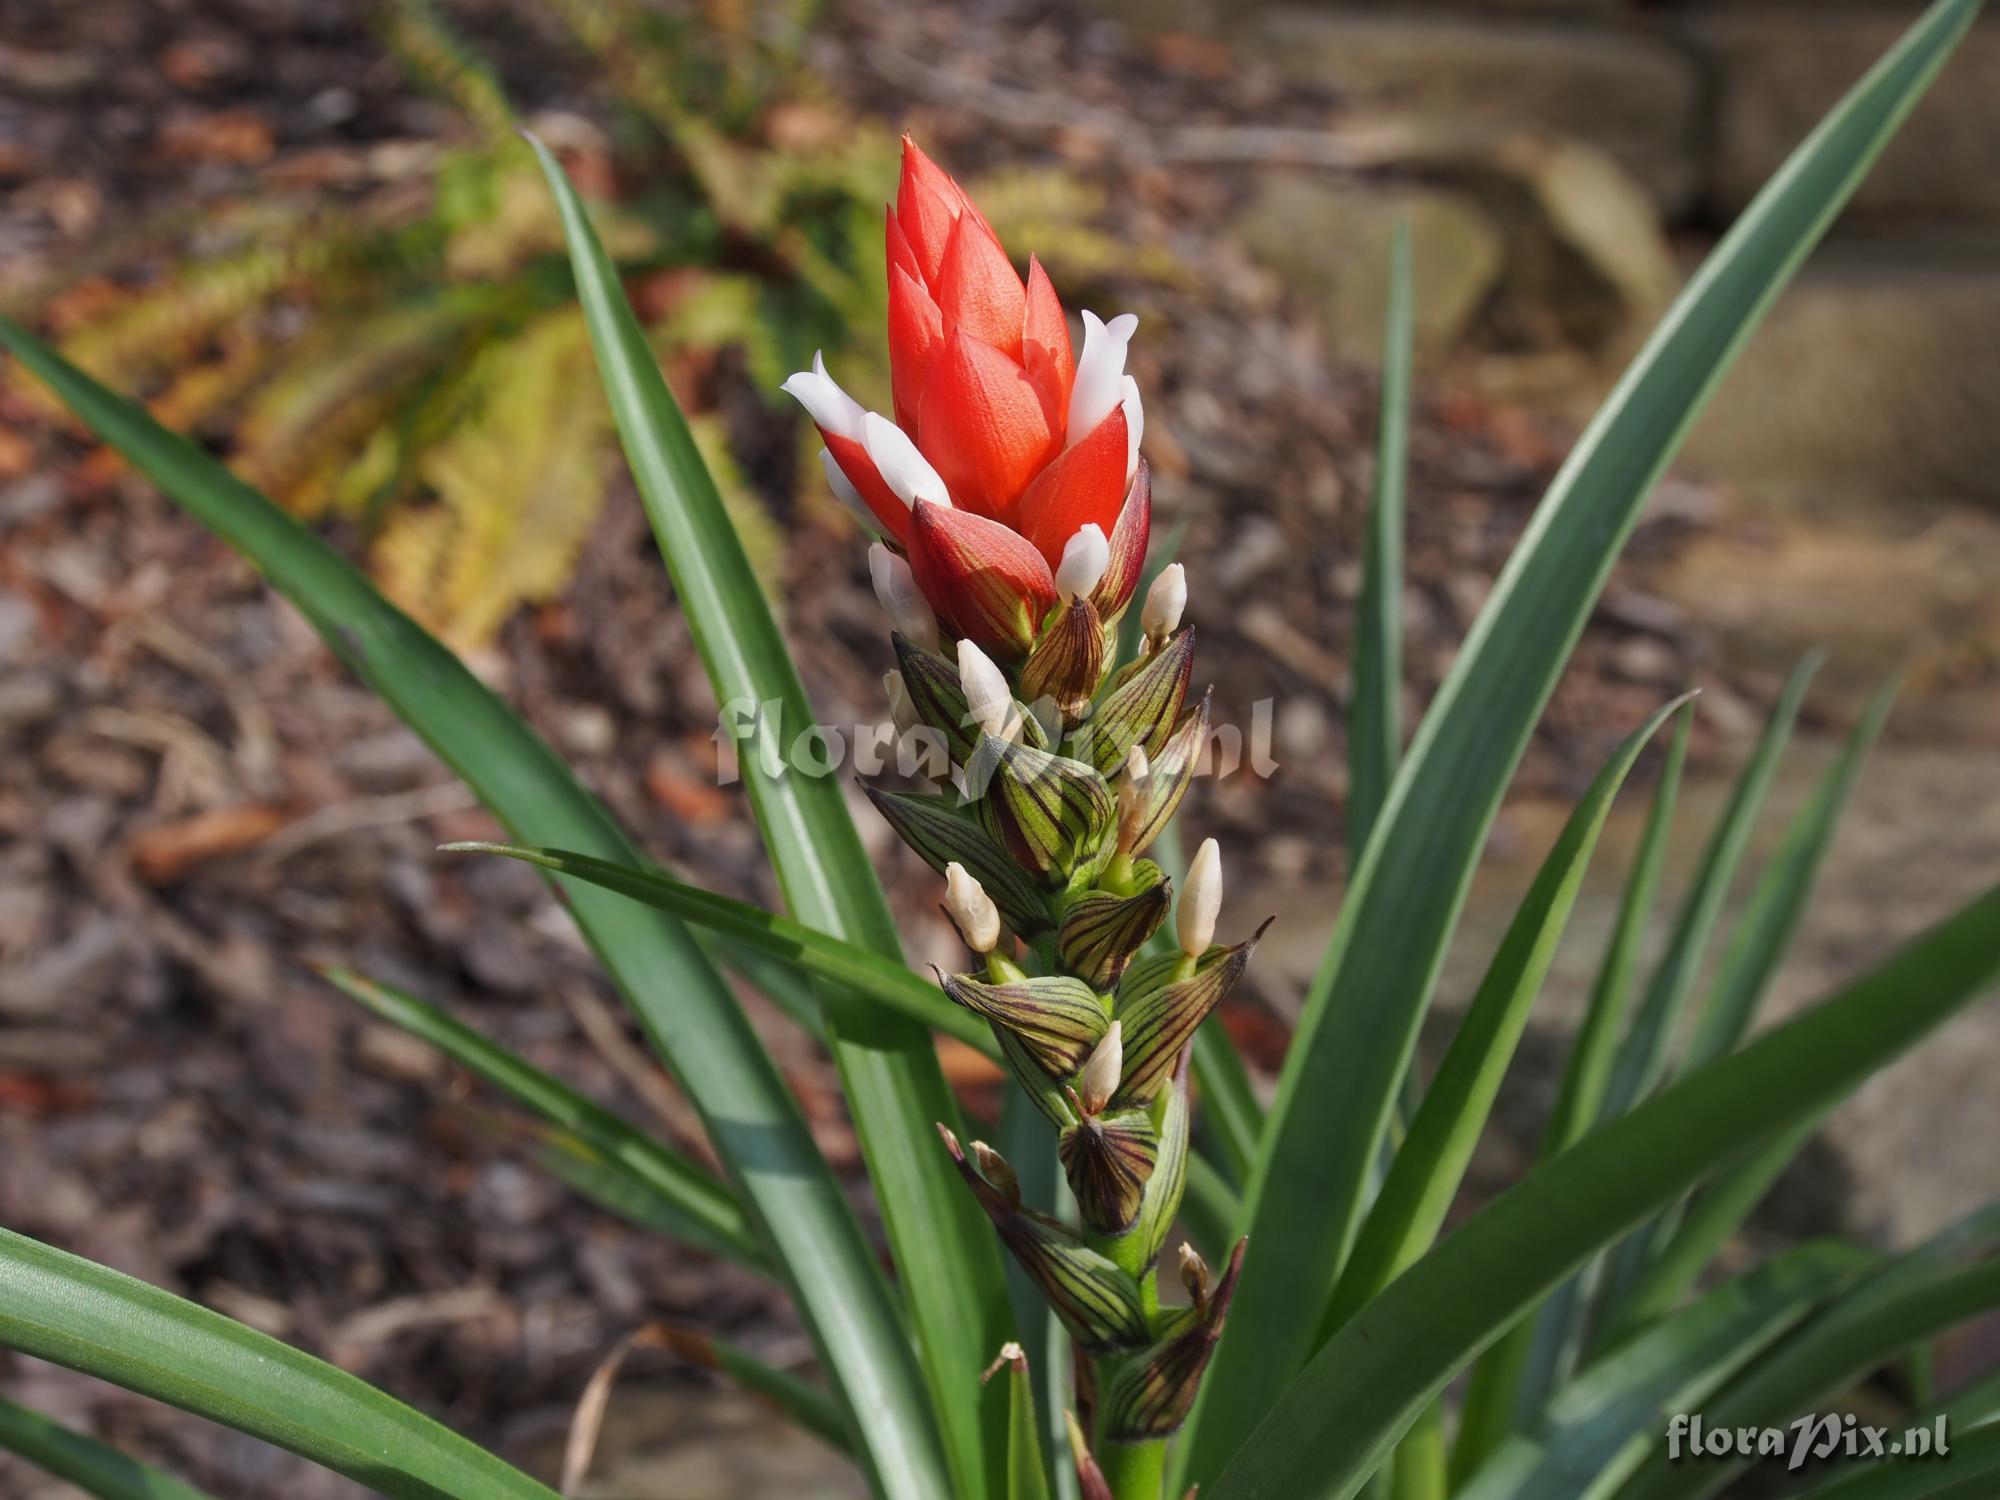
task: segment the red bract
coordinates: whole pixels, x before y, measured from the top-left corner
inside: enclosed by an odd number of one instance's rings
[[[828,376],[820,359],[784,384],[811,414],[827,445],[824,461],[835,491],[908,558],[918,586],[941,618],[960,636],[1013,656],[1025,652],[1058,597],[1056,575],[1068,547],[1093,526],[1109,544],[1112,563],[1088,596],[1107,621],[1123,611],[1136,585],[1150,527],[1150,500],[1138,450],[1143,415],[1136,383],[1124,371],[1126,346],[1137,326],[1130,314],[1106,322],[1085,311],[1082,357],[1074,356],[1065,312],[1047,275],[1032,257],[1024,283],[989,224],[958,185],[906,137],[896,202],[885,215],[889,344],[894,421],[860,407]]]

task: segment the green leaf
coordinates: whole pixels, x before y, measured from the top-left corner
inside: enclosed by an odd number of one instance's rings
[[[437,1008],[401,990],[345,970],[331,969],[323,977],[372,1013],[429,1044],[623,1168],[666,1209],[677,1234],[706,1249],[756,1269],[767,1269],[769,1264],[735,1195],[708,1171]]]
[[[978,1376],[1007,1329],[1005,1290],[997,1247],[933,1142],[933,1122],[956,1120],[957,1112],[926,1029],[837,986],[821,989],[830,1044],[891,1244],[930,1391],[931,1413],[901,1401],[888,1417],[902,1425],[914,1452],[936,1417],[956,1492],[975,1500],[999,1479],[1005,1440],[1004,1401],[983,1401]],[[580,202],[551,152],[533,140],[558,206],[600,373],[624,448],[693,637],[732,733],[745,734],[730,706],[750,705],[762,733],[775,739],[787,723],[800,732],[817,721],[727,512]],[[835,779],[785,771],[782,744],[757,744],[752,732],[738,742],[751,802],[790,911],[797,921],[902,962],[895,924]],[[932,1473],[919,1488],[926,1497],[945,1491],[945,1476]],[[906,1360],[876,1351],[891,1368]]]
[[[783,1266],[821,1359],[855,1415],[866,1467],[889,1494],[933,1495],[941,1477],[924,1399],[900,1320],[872,1251],[790,1094],[735,998],[685,927],[674,919],[582,882],[555,876],[569,908],[698,1111],[776,1263]],[[608,815],[533,732],[438,642],[381,597],[360,573],[193,444],[159,426],[142,408],[110,393],[9,320],[0,317],[0,340],[91,428],[190,512],[257,563],[275,587],[301,609],[338,657],[412,726],[520,841],[564,845],[616,863],[634,863],[638,854]]]
[[[0,1450],[10,1451],[98,1500],[210,1500],[206,1493],[128,1456],[114,1448],[69,1429],[36,1412],[0,1397]]]
[[[1365,856],[1345,895],[1325,960],[1311,986],[1265,1135],[1268,1148],[1247,1191],[1251,1249],[1242,1292],[1203,1392],[1182,1461],[1188,1481],[1215,1475],[1300,1365],[1320,1324],[1310,1302],[1328,1297],[1356,1230],[1382,1137],[1452,930],[1501,795],[1627,535],[1681,439],[1770,303],[1920,96],[1980,7],[1977,0],[1939,0],[1791,157],[1700,269],[1569,456],[1482,609],[1397,774]]]
[[[773,1406],[785,1419],[837,1451],[851,1455],[852,1443],[840,1405],[824,1388],[760,1359],[727,1339],[712,1334],[682,1329],[667,1329],[662,1342],[673,1351],[723,1375]]]
[[[836,983],[997,1058],[998,1050],[987,1028],[945,998],[936,984],[861,947],[751,905],[703,889],[655,871],[607,862],[565,850],[470,842],[442,845],[447,852],[486,853],[517,859],[612,890],[777,959],[805,973]]]
[[[1413,303],[1410,228],[1407,219],[1396,224],[1392,242],[1374,483],[1365,545],[1354,649],[1352,697],[1348,714],[1349,776],[1346,815],[1349,868],[1356,870],[1395,771],[1401,748],[1403,557],[1403,519],[1413,354]]]
[[[1241,1500],[1250,1496],[1304,1500],[1355,1495],[1397,1440],[1454,1374],[1598,1248],[1738,1154],[1822,1111],[2000,981],[2000,886],[1996,886],[1825,1002],[1674,1083],[1532,1172],[1438,1244],[1344,1326],[1281,1396],[1214,1485],[1203,1487],[1204,1500]]]
[[[438,1423],[353,1376],[222,1316],[115,1271],[0,1229],[0,1345],[102,1379],[268,1441],[398,1500],[551,1500],[555,1493]]]
[[[1799,1500],[1989,1500],[2000,1491],[2000,1426],[1963,1433],[1949,1433],[1950,1452],[1946,1458],[1927,1457],[1914,1460],[1899,1456],[1863,1464],[1858,1469],[1851,1464],[1839,1465],[1825,1483],[1803,1493]]]
[[[1536,1159],[1547,1160],[1574,1144],[1596,1122],[1643,941],[1660,881],[1693,721],[1691,710],[1679,719],[1623,893],[1615,927],[1568,1061]],[[1524,1319],[1479,1360],[1468,1383],[1452,1453],[1452,1474],[1462,1480],[1496,1447],[1519,1415],[1538,1410],[1546,1393],[1571,1374],[1580,1341],[1581,1285],[1573,1278],[1557,1290],[1533,1318]]]
[[[1677,1024],[1702,965],[1725,902],[1795,722],[1807,686],[1823,660],[1823,652],[1810,652],[1791,673],[1753,754],[1744,767],[1706,845],[1666,949],[1620,1049],[1600,1110],[1600,1119],[1621,1114],[1652,1089],[1667,1068]]]
[[[1500,945],[1423,1100],[1351,1254],[1325,1320],[1327,1336],[1428,1249],[1443,1226],[1554,956],[1615,797],[1645,744],[1692,695],[1684,695],[1665,705],[1619,746],[1576,807],[1542,865]]]
[[[1792,821],[1779,848],[1759,878],[1734,935],[1712,997],[1683,1067],[1692,1066],[1734,1048],[1740,1042],[1805,910],[1812,885],[1866,751],[1879,732],[1895,695],[1893,679],[1875,694],[1841,752]],[[1810,1135],[1810,1128],[1784,1137],[1701,1192],[1697,1210],[1684,1220],[1679,1207],[1664,1213],[1647,1234],[1647,1262],[1608,1313],[1606,1343],[1672,1308],[1747,1216]]]
[[[1914,1344],[2000,1305],[2000,1203],[1977,1211],[1893,1261],[1801,1331],[1754,1363],[1703,1407],[1703,1422],[1715,1428],[1784,1426],[1799,1415],[1824,1411],[1831,1400]],[[1677,1464],[1656,1453],[1621,1492],[1620,1500],[1686,1500],[1718,1493],[1746,1465],[1734,1458]]]
[[[1876,691],[1851,732],[1841,752],[1793,818],[1778,849],[1760,875],[1732,937],[1714,991],[1702,1015],[1682,1067],[1693,1066],[1733,1049],[1748,1031],[1758,1005],[1803,917],[1816,877],[1868,749],[1878,737],[1901,681],[1893,677]]]
[[[1005,1371],[1008,1406],[1008,1433],[1006,1479],[1006,1500],[1049,1500],[1048,1471],[1048,1451],[1043,1445],[1036,1416],[1036,1398],[1027,1355],[1017,1342],[1004,1346],[994,1369]]]
[[[1697,1411],[1722,1383],[1856,1279],[1877,1257],[1845,1244],[1823,1243],[1792,1251],[1709,1293],[1687,1313],[1599,1359],[1554,1397],[1531,1430],[1512,1436],[1455,1494],[1454,1500],[1535,1500],[1559,1495],[1568,1500],[1608,1500],[1649,1450],[1661,1443],[1673,1414]]]

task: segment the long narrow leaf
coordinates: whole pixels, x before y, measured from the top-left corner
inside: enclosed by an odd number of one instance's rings
[[[1711,1292],[1684,1315],[1596,1361],[1553,1399],[1534,1429],[1510,1438],[1455,1495],[1455,1500],[1601,1500],[1613,1494],[1651,1448],[1662,1442],[1673,1414],[1694,1411],[1726,1380],[1856,1278],[1876,1257],[1853,1247],[1829,1242],[1792,1251]]]
[[[1348,1261],[1326,1319],[1327,1336],[1428,1249],[1443,1226],[1553,959],[1612,804],[1642,749],[1663,724],[1689,701],[1687,694],[1666,704],[1618,747],[1575,808],[1537,874],[1490,965],[1421,1104]]]
[[[2000,981],[2000,886],[1996,886],[1825,1002],[1673,1084],[1531,1173],[1440,1243],[1342,1328],[1284,1393],[1214,1486],[1203,1489],[1205,1500],[1346,1498],[1360,1490],[1388,1450],[1455,1373],[1597,1248],[1740,1153],[1828,1107]]]
[[[1876,691],[1853,728],[1843,748],[1791,822],[1778,849],[1760,875],[1726,952],[1714,991],[1702,1015],[1683,1066],[1696,1066],[1735,1047],[1745,1034],[1807,907],[1813,885],[1868,750],[1879,734],[1894,701],[1900,680],[1892,678]]]
[[[1411,245],[1408,222],[1397,223],[1392,240],[1374,482],[1367,531],[1354,646],[1352,699],[1348,718],[1349,768],[1346,820],[1349,869],[1357,869],[1396,768],[1401,746],[1403,535],[1413,338]]]
[[[1703,1421],[1717,1428],[1784,1426],[1802,1414],[1822,1412],[1826,1403],[1916,1343],[2000,1305],[2000,1203],[1978,1211],[1888,1265],[1803,1330],[1753,1364],[1703,1408]],[[1687,1500],[1719,1493],[1747,1463],[1725,1458],[1691,1466],[1655,1454],[1621,1493],[1620,1500]]]
[[[327,980],[372,1013],[424,1041],[626,1169],[669,1211],[676,1221],[676,1232],[709,1250],[755,1268],[769,1268],[737,1197],[708,1171],[432,1005],[397,988],[345,970],[326,970]]]
[[[997,1058],[999,1052],[988,1025],[947,999],[937,985],[869,950],[772,913],[643,868],[614,864],[565,850],[464,842],[442,846],[450,852],[499,854],[584,880],[674,914],[679,919],[726,936],[821,979],[826,979]]]
[[[1705,263],[1572,452],[1494,588],[1405,757],[1312,986],[1265,1134],[1267,1149],[1249,1189],[1250,1245],[1235,1306],[1206,1378],[1188,1437],[1184,1477],[1200,1481],[1218,1471],[1301,1363],[1319,1324],[1310,1302],[1329,1295],[1359,1221],[1371,1168],[1479,853],[1506,784],[1616,558],[1656,481],[1708,397],[1767,308],[1934,76],[1979,9],[1979,0],[1939,0],[1801,146]]]
[[[1693,721],[1692,711],[1678,722],[1620,903],[1620,908],[1539,1149],[1538,1160],[1546,1160],[1573,1145],[1596,1121],[1637,966],[1637,958],[1661,878]],[[1581,1288],[1574,1278],[1558,1288],[1532,1318],[1524,1319],[1479,1360],[1468,1383],[1452,1452],[1452,1474],[1461,1480],[1479,1466],[1522,1415],[1539,1410],[1547,1392],[1569,1377],[1574,1365]]]
[[[1948,1457],[1892,1457],[1863,1464],[1857,1469],[1845,1463],[1836,1468],[1825,1483],[1806,1491],[1799,1500],[1989,1500],[2000,1491],[2000,1426],[1951,1436]]]
[[[836,779],[787,769],[779,736],[814,724],[811,707],[731,521],[581,202],[548,149],[534,141],[563,222],[584,315],[621,441],[727,726],[738,736],[751,803],[787,903],[797,920],[901,963],[903,955],[894,922]],[[1006,1335],[1009,1319],[999,1251],[990,1227],[936,1144],[935,1122],[956,1121],[957,1110],[926,1030],[841,988],[826,984],[822,994],[829,1039],[899,1272],[952,1477],[961,1495],[978,1500],[1004,1476],[1006,1402],[977,1382],[986,1360]],[[906,1410],[901,1419],[915,1427],[929,1419]]]
[[[1758,881],[1727,953],[1712,997],[1683,1066],[1694,1066],[1739,1044],[1803,914],[1816,875],[1867,749],[1879,732],[1894,698],[1894,680],[1877,691],[1840,753],[1788,827],[1785,838]],[[1646,1233],[1646,1262],[1605,1313],[1607,1344],[1671,1308],[1684,1295],[1809,1137],[1810,1130],[1787,1135],[1701,1191],[1697,1209],[1684,1217],[1680,1206],[1664,1212]]]
[[[1705,847],[1661,961],[1620,1048],[1600,1111],[1600,1118],[1615,1117],[1648,1093],[1667,1070],[1676,1029],[1707,953],[1715,929],[1790,735],[1807,686],[1824,658],[1815,651],[1804,658],[1789,677],[1756,748],[1740,774]]]
[[[0,1450],[12,1452],[97,1500],[210,1500],[205,1493],[96,1440],[73,1431],[32,1410],[0,1397]]]
[[[398,1500],[556,1500],[552,1491],[434,1421],[356,1377],[233,1321],[121,1273],[0,1229],[0,1345],[112,1382],[283,1447]]]
[[[855,1416],[865,1465],[890,1494],[932,1495],[941,1476],[925,1402],[897,1311],[858,1223],[769,1057],[727,986],[680,922],[588,884],[555,877],[573,915],[702,1116],[704,1125],[794,1292],[820,1355]],[[541,740],[449,651],[381,596],[360,573],[195,445],[161,427],[140,407],[106,390],[9,320],[0,317],[0,340],[89,426],[184,507],[258,564],[276,588],[298,606],[344,663],[381,696],[464,779],[516,839],[577,849],[614,862],[635,863],[637,850]]]

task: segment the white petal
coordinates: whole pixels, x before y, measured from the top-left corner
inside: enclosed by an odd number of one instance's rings
[[[860,419],[860,440],[885,483],[907,505],[913,505],[918,498],[949,508],[949,497],[943,482],[906,433],[894,423],[874,412],[865,412]]]
[[[1070,444],[1088,435],[1122,400],[1127,344],[1137,328],[1137,315],[1123,314],[1106,323],[1086,309],[1081,314],[1085,330],[1084,348],[1078,364],[1069,407],[1067,433]]]
[[[1094,1115],[1102,1111],[1115,1093],[1122,1075],[1122,1023],[1114,1019],[1087,1060],[1082,1072],[1080,1094],[1086,1114]]]
[[[1181,889],[1176,912],[1176,932],[1183,954],[1197,959],[1212,942],[1222,895],[1222,875],[1218,845],[1213,838],[1205,839],[1189,866]]]
[[[1055,582],[1059,594],[1065,602],[1091,594],[1108,569],[1110,561],[1108,541],[1099,525],[1091,523],[1078,529],[1066,544],[1055,574]]]
[[[1125,374],[1122,383],[1122,405],[1128,428],[1128,449],[1127,480],[1131,479],[1136,470],[1144,424],[1143,406],[1138,385],[1133,375]]]
[[[780,387],[800,402],[823,431],[856,440],[861,439],[863,412],[861,406],[843,391],[826,372],[823,359],[816,351],[812,371],[794,373]]]
[[[819,453],[819,459],[829,487],[836,499],[853,514],[856,519],[871,536],[879,537],[883,534],[881,524],[869,509],[859,493],[827,448],[822,448]]]
[[[957,862],[949,862],[946,869],[946,908],[967,943],[976,953],[990,953],[999,942],[1001,920],[997,908],[980,883]]]
[[[1187,594],[1184,564],[1175,562],[1163,569],[1149,589],[1141,611],[1141,629],[1147,640],[1157,644],[1178,628],[1186,604]]]
[[[985,732],[1002,739],[1012,739],[1020,724],[1009,685],[1000,670],[972,640],[962,639],[957,644],[957,664],[970,718]]]
[[[939,640],[936,616],[916,585],[910,565],[879,542],[870,546],[868,555],[871,582],[878,601],[895,629],[913,644],[924,650],[936,650]]]

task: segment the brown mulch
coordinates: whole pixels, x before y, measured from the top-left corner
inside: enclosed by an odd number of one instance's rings
[[[29,445],[0,462],[0,1224],[133,1272],[340,1362],[483,1439],[515,1447],[559,1424],[595,1360],[624,1328],[657,1316],[728,1330],[785,1357],[801,1348],[787,1315],[751,1278],[609,1220],[536,1171],[496,1098],[338,998],[309,967],[333,961],[415,989],[633,1117],[681,1128],[681,1113],[636,1082],[634,1033],[598,1025],[611,996],[559,910],[525,867],[437,856],[436,843],[496,832],[431,755],[339,668],[299,617],[199,526],[11,395],[0,428]],[[1311,122],[1325,112],[1188,44],[1144,48],[1055,7],[871,4],[846,8],[819,43],[819,61],[850,98],[892,121],[917,123],[936,154],[969,172],[1050,153],[1107,186],[1118,234],[1167,244],[1200,275],[1191,287],[1120,286],[1147,315],[1137,354],[1163,529],[1183,523],[1206,677],[1224,715],[1248,726],[1260,699],[1275,703],[1275,778],[1234,777],[1196,794],[1193,829],[1227,837],[1237,864],[1283,878],[1337,878],[1344,666],[1372,451],[1373,376],[1338,357],[1226,239],[1241,168],[1130,166],[1094,130],[1106,114],[1143,125]],[[6,254],[61,259],[185,194],[232,192],[290,154],[445,128],[450,117],[404,91],[352,7],[307,1],[203,5],[198,19],[126,0],[44,7],[7,3],[0,116],[22,155],[0,161]],[[657,855],[734,894],[775,902],[739,792],[713,785],[713,703],[630,493],[620,492],[562,604],[517,617],[481,665]],[[1434,689],[1567,439],[1517,412],[1435,393],[1420,409],[1410,479],[1408,654],[1411,712]],[[1670,485],[1640,533],[1529,754],[1524,786],[1572,789],[1645,712],[1704,667],[1703,644],[1646,582],[1707,508],[1701,491]],[[821,716],[836,725],[876,719],[887,650],[852,537],[796,532],[786,562],[787,625]],[[174,1466],[225,1496],[349,1493],[267,1450],[42,1366],[0,1362],[5,1389]],[[850,1170],[855,1156],[826,1064],[753,999],[826,1147]],[[884,849],[914,956],[950,958],[927,871]],[[915,52],[988,86],[912,98],[897,60]],[[1025,107],[1038,97],[1069,101],[1053,124]],[[0,1458],[0,1494],[26,1482]],[[584,90],[574,75],[527,90]]]

